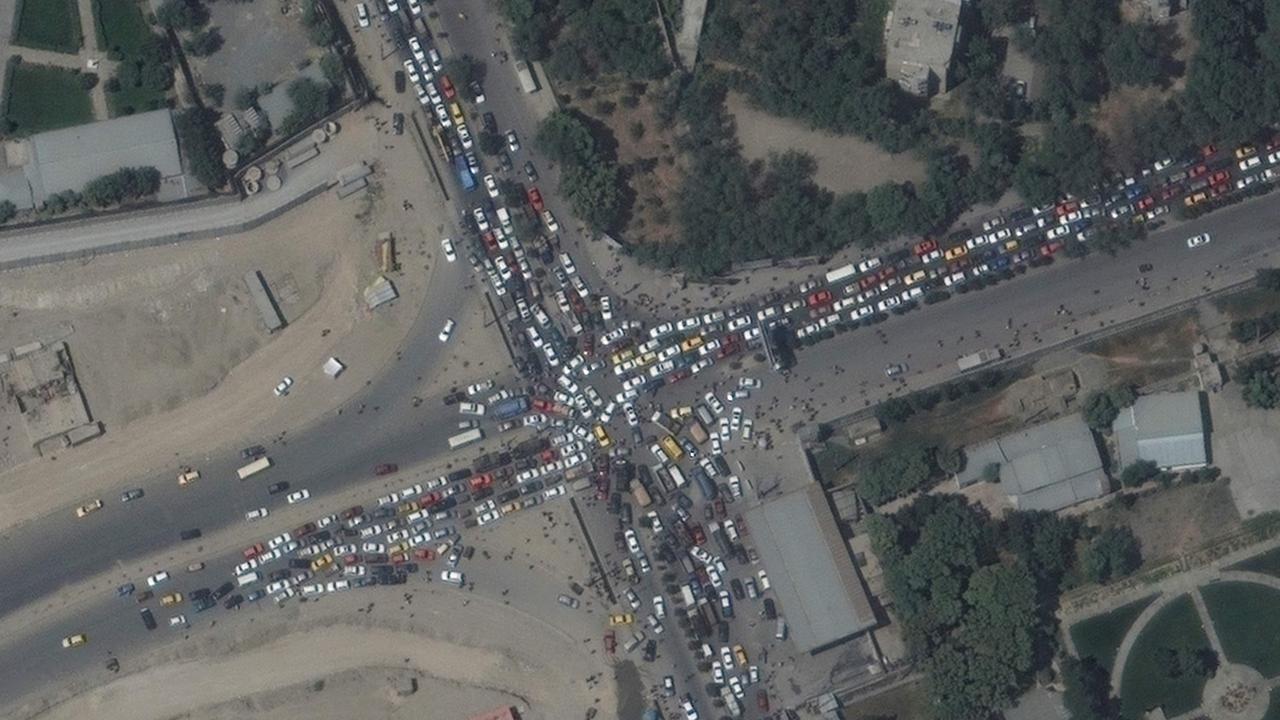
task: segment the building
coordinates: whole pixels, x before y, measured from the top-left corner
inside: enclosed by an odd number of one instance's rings
[[[20,209],[40,208],[50,195],[68,190],[80,191],[92,180],[127,167],[154,167],[160,171],[162,179],[161,200],[181,199],[190,196],[199,185],[184,175],[171,110],[161,109],[42,133],[6,144],[4,154],[5,166],[0,168],[0,200],[10,200]]]
[[[1018,509],[1055,511],[1106,494],[1109,484],[1095,440],[1081,415],[1077,413],[1018,431],[966,449],[966,467],[957,476],[957,482],[962,487],[984,480],[998,479],[1013,505]]]
[[[1206,439],[1204,415],[1200,393],[1195,391],[1173,393],[1162,393],[1138,397],[1134,405],[1121,411],[1112,426],[1116,439],[1121,468],[1139,460],[1148,460],[1165,470],[1180,470],[1198,468],[1207,465],[1209,460]]]
[[[877,622],[869,597],[840,532],[822,487],[814,481],[746,511],[746,521],[755,539],[756,547],[787,624],[791,640],[800,652],[817,652],[873,627]]]
[[[960,37],[960,15],[964,0],[896,0],[886,19],[885,40],[886,55],[885,64],[887,77],[896,82],[907,92],[924,97],[950,90],[950,71],[953,54]]]

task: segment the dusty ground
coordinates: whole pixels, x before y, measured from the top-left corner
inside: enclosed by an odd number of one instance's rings
[[[1144,559],[1148,562],[1169,559],[1203,546],[1210,540],[1238,529],[1240,518],[1232,501],[1230,483],[1220,480],[1210,484],[1178,486],[1138,498],[1132,508],[1126,509],[1118,501],[1089,516],[1089,522],[1100,526],[1123,525],[1130,527],[1139,541]]]
[[[1212,463],[1222,469],[1224,476],[1230,478],[1230,491],[1241,516],[1250,517],[1263,512],[1280,510],[1280,415],[1272,411],[1248,408],[1241,398],[1238,386],[1229,384],[1222,392],[1209,395]]]
[[[726,100],[726,108],[733,115],[744,156],[750,159],[765,159],[770,153],[795,150],[810,154],[816,161],[815,183],[837,193],[868,190],[884,182],[922,182],[925,177],[925,165],[909,154],[887,154],[871,143],[852,136],[842,136],[810,128],[800,121],[777,117],[751,107],[743,96],[731,92]]]
[[[1194,309],[1184,312],[1081,347],[1082,354],[1098,356],[1108,362],[1108,382],[1141,386],[1167,379],[1187,372],[1191,369],[1192,347],[1199,331],[1198,316]]]

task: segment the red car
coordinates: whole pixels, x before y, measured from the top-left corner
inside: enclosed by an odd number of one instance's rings
[[[820,290],[810,295],[807,300],[808,305],[812,308],[831,303],[833,300],[833,296],[831,292],[827,290]]]
[[[316,531],[317,528],[315,524],[309,522],[293,530],[292,534],[294,538],[304,537]]]
[[[390,463],[385,463],[375,466],[374,471],[376,476],[383,476],[398,472],[398,465]]]
[[[265,551],[265,547],[262,543],[258,543],[247,548],[241,553],[245,559],[252,559]]]
[[[763,689],[759,689],[756,696],[758,709],[767,712],[769,709],[769,700],[767,691]]]
[[[453,100],[456,96],[456,89],[447,75],[440,75],[440,82],[441,90],[446,99]]]
[[[1079,210],[1079,206],[1078,202],[1072,201],[1059,204],[1055,209],[1056,216],[1061,217],[1075,211]]]
[[[414,551],[414,557],[421,560],[430,561],[434,559],[435,555],[434,551],[428,548],[419,548]]]
[[[342,561],[344,565],[353,565],[361,563],[361,556],[357,554],[348,554],[343,557]]]
[[[859,286],[861,290],[868,290],[874,287],[878,282],[878,278],[874,273],[869,275],[865,276],[859,280]]]
[[[1137,204],[1137,209],[1140,211],[1145,211],[1154,206],[1155,200],[1151,196],[1147,196],[1140,199]]]
[[[1168,186],[1167,186],[1160,191],[1159,196],[1162,201],[1166,201],[1171,199],[1178,195],[1182,190],[1181,186],[1177,184],[1173,184]]]
[[[610,630],[611,631],[606,631],[603,637],[604,649],[607,654],[612,655],[616,653],[616,635],[614,631]]]
[[[1230,178],[1230,173],[1226,170],[1220,170],[1215,172],[1211,175],[1209,180],[1211,185],[1217,185],[1228,182]]]
[[[913,250],[914,254],[918,256],[922,256],[930,252],[935,251],[938,247],[936,240],[924,240],[916,245]]]
[[[527,192],[528,201],[535,211],[540,214],[545,210],[544,202],[539,190],[535,187],[531,187]]]
[[[1201,152],[1203,157],[1207,158],[1213,155],[1217,152],[1217,147],[1213,144],[1207,144],[1201,148]]]
[[[1190,178],[1195,178],[1205,174],[1208,172],[1207,166],[1203,164],[1199,164],[1194,167],[1187,173]]]
[[[350,519],[363,514],[363,507],[357,505],[343,511],[342,515],[343,519]]]
[[[1046,257],[1048,257],[1059,251],[1063,248],[1063,244],[1058,241],[1054,241],[1047,243],[1041,247],[1041,254]]]
[[[543,398],[534,398],[532,402],[532,407],[536,412],[549,413],[554,411],[554,403],[550,400]]]

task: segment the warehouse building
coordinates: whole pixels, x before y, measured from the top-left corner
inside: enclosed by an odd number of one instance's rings
[[[1123,409],[1111,426],[1116,438],[1121,468],[1140,460],[1152,461],[1165,470],[1181,470],[1205,467],[1209,460],[1206,438],[1205,416],[1200,393],[1195,391],[1162,393],[1138,397],[1133,406]]]
[[[787,624],[791,640],[800,652],[817,652],[874,627],[877,621],[869,596],[841,534],[822,487],[815,482],[807,484],[749,510],[745,516],[756,542],[756,547]]]
[[[6,143],[4,149],[4,165],[0,169],[0,200],[10,200],[20,210],[41,207],[50,195],[69,190],[80,191],[92,180],[127,167],[154,167],[161,172],[162,183],[159,199],[163,201],[187,198],[200,189],[199,184],[184,174],[170,109],[162,109],[37,134],[27,138]]]
[[[1018,431],[966,449],[966,467],[955,477],[961,488],[983,480],[998,480],[1013,505],[1018,509],[1056,511],[1084,501],[1102,497],[1110,486],[1094,436],[1079,413]]]

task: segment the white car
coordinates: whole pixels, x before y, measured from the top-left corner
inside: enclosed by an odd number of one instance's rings
[[[420,85],[422,79],[415,62],[412,58],[403,61],[403,65],[410,85],[416,86]]]
[[[433,71],[440,72],[444,68],[442,58],[439,52],[434,48],[428,48],[428,57]]]
[[[154,587],[168,580],[170,576],[167,571],[160,571],[148,577],[146,581],[149,587]]]
[[[464,584],[464,576],[462,572],[455,570],[442,570],[440,573],[440,579],[442,582],[460,587]]]
[[[287,396],[291,388],[295,381],[289,376],[285,376],[274,388],[274,394],[278,397]]]
[[[357,23],[360,28],[368,28],[371,24],[370,17],[366,3],[361,2],[356,4],[356,13]]]
[[[456,261],[457,257],[454,244],[451,238],[446,237],[442,239],[441,244],[447,262],[452,263]]]
[[[559,231],[559,227],[553,213],[549,210],[544,210],[542,214],[542,219],[548,230],[550,232],[554,233]]]
[[[465,402],[459,403],[459,409],[460,413],[465,415],[482,416],[486,413],[486,407],[483,403]]]
[[[458,136],[464,149],[469,150],[474,146],[474,142],[468,126],[464,123],[458,123],[455,129]]]
[[[479,232],[484,233],[490,229],[490,225],[485,212],[483,208],[477,207],[473,208],[472,215],[479,231]]]
[[[687,720],[699,720],[699,715],[694,705],[691,695],[686,695],[682,703],[682,708],[685,714]]]
[[[493,174],[486,174],[483,178],[483,183],[490,197],[496,199],[499,197],[500,193],[496,179]]]
[[[717,396],[712,392],[708,392],[704,397],[705,400],[712,412],[718,415],[724,413],[724,406]]]
[[[494,387],[494,382],[491,380],[486,380],[468,386],[466,390],[466,394],[473,396],[486,391]]]
[[[170,618],[169,623],[170,627],[185,627],[187,624],[187,620],[184,614],[180,614]]]
[[[289,494],[286,499],[289,504],[297,504],[305,501],[309,499],[311,495],[308,489],[302,489]]]
[[[422,8],[420,0],[407,0],[408,7],[412,15],[417,16],[422,14]]]
[[[422,66],[426,67],[426,54],[419,39],[415,36],[408,37],[408,44],[414,59]]]
[[[1193,248],[1209,244],[1211,241],[1211,235],[1208,233],[1203,233],[1187,239],[1186,244],[1188,248]]]
[[[253,521],[265,518],[269,515],[268,508],[262,507],[257,509],[246,512],[245,517],[246,521]]]
[[[386,0],[386,6],[389,13],[395,13],[399,11],[399,7],[398,0]]]
[[[748,389],[759,389],[762,387],[762,383],[759,379],[743,377],[739,379],[738,384],[739,388]]]
[[[732,410],[730,425],[731,429],[736,430],[740,428],[743,419],[744,413],[741,407],[735,406]]]
[[[439,341],[446,344],[450,338],[452,333],[456,327],[456,322],[452,318],[448,318],[438,336]]]
[[[514,154],[520,150],[520,145],[518,137],[514,130],[509,130],[506,134],[506,138],[509,151]]]

